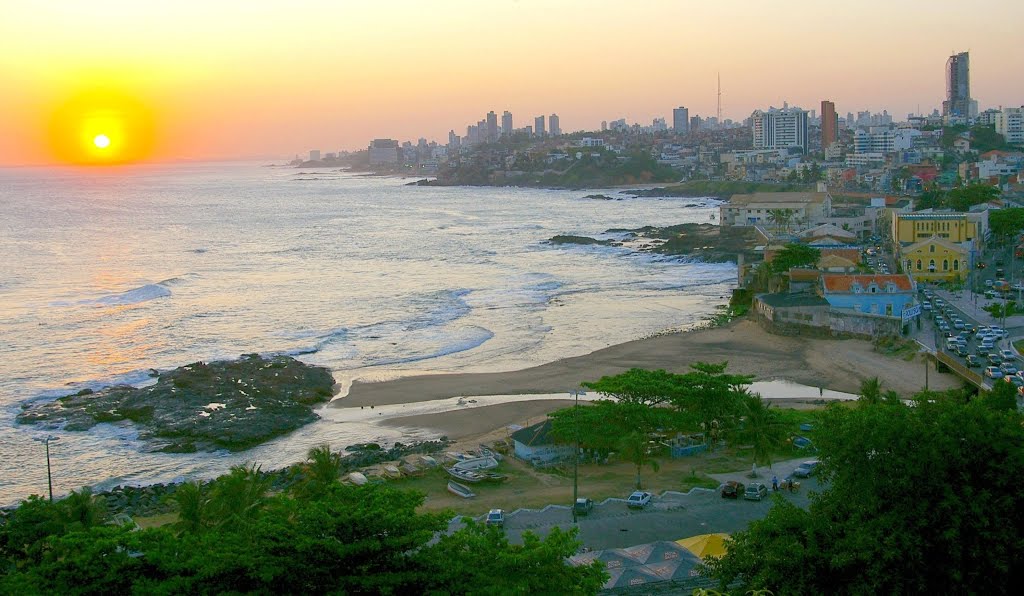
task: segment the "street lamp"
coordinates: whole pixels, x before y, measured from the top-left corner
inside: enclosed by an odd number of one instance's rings
[[[578,472],[579,450],[578,404],[578,399],[580,395],[587,395],[583,389],[575,389],[570,391],[570,394],[574,396],[574,432],[575,436],[574,459],[573,490],[573,498],[571,506],[573,523],[577,524],[577,512],[576,505],[578,497]]]
[[[52,502],[53,500],[52,477],[49,450],[49,443],[58,441],[59,437],[51,435],[44,437],[36,437],[32,440],[45,444],[48,483],[49,501]]]

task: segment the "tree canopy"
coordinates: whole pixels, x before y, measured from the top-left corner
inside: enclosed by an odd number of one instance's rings
[[[820,258],[821,254],[819,249],[813,247],[805,244],[797,243],[790,243],[785,245],[783,249],[779,251],[771,261],[771,268],[774,273],[783,273],[788,271],[794,267],[805,267],[814,266]]]
[[[1024,471],[1024,432],[1019,414],[992,406],[983,399],[964,404],[957,394],[945,399],[918,399],[913,407],[896,402],[862,403],[860,407],[831,406],[825,413],[817,433],[824,490],[813,497],[808,511],[778,500],[765,519],[753,522],[746,531],[735,533],[725,557],[710,562],[705,570],[726,586],[741,585],[741,590],[766,588],[777,594],[832,593],[1003,593],[1024,578],[1024,551],[1018,539],[1024,527],[1024,493],[1015,486]]]
[[[990,229],[993,235],[1006,238],[1015,236],[1024,231],[1024,208],[1005,208],[989,211],[989,223]]]

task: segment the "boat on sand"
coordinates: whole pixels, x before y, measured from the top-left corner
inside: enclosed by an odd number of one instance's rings
[[[452,493],[463,498],[472,498],[476,496],[474,492],[468,487],[453,481],[448,481],[447,490]]]

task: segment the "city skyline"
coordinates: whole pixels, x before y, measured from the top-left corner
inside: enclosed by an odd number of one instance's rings
[[[1022,48],[1014,28],[1024,15],[1024,7],[1009,1],[971,12],[943,0],[911,7],[865,2],[854,15],[837,3],[796,2],[787,17],[762,14],[735,0],[711,7],[652,1],[629,4],[569,1],[553,5],[527,0],[487,5],[458,1],[438,5],[340,6],[336,3],[300,2],[285,6],[229,2],[181,2],[172,7],[105,0],[84,5],[61,1],[7,8],[0,30],[8,50],[0,59],[0,75],[9,83],[0,103],[0,165],[67,162],[69,128],[90,109],[118,115],[135,142],[125,161],[285,156],[318,147],[326,151],[364,149],[371,138],[428,139],[444,143],[450,129],[460,133],[488,110],[509,111],[523,124],[540,114],[560,114],[564,131],[599,130],[601,121],[624,117],[630,121],[672,120],[672,108],[687,106],[690,116],[714,117],[717,107],[717,75],[721,72],[723,116],[741,122],[755,110],[788,104],[810,110],[829,97],[840,113],[887,109],[897,117],[940,109],[946,96],[945,64],[950,54],[971,53],[971,94],[981,109],[1024,104],[1024,81],[1008,75]],[[874,14],[908,26],[883,31],[857,18]],[[756,32],[765,27],[776,32],[769,44]],[[608,42],[626,33],[629,44]]]

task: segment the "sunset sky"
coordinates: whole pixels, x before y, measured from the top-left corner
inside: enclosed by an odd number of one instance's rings
[[[951,51],[971,51],[972,93],[982,108],[1024,104],[1024,81],[1018,64],[1024,53],[1024,1],[998,0],[977,4],[940,0],[927,2],[799,0],[769,5],[739,0],[693,1],[507,0],[361,1],[97,0],[41,0],[37,2],[5,2],[0,14],[0,164],[32,164],[117,158],[122,161],[262,157],[284,158],[316,148],[326,151],[363,148],[373,137],[446,141],[449,128],[460,134],[489,110],[511,110],[519,127],[538,114],[559,113],[564,131],[598,128],[600,121],[619,118],[646,123],[682,104],[701,116],[715,113],[715,73],[721,71],[724,116],[742,120],[755,108],[784,103],[817,110],[822,98],[834,99],[838,112],[887,109],[898,116],[939,107],[944,94],[943,65]],[[99,134],[112,128],[110,148],[90,145]]]

